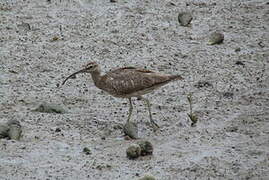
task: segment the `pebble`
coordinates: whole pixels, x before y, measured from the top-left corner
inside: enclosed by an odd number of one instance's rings
[[[188,26],[192,20],[193,18],[191,13],[187,12],[183,12],[178,14],[178,19],[179,23],[183,26]]]
[[[139,145],[137,144],[133,144],[129,146],[126,151],[126,154],[129,159],[133,159],[138,158],[141,154],[141,149]]]
[[[20,139],[22,135],[22,131],[21,126],[19,121],[15,120],[10,120],[6,123],[1,123],[0,126],[0,138],[4,138],[16,140],[20,140]]]
[[[212,45],[219,44],[223,43],[224,39],[224,34],[216,32],[212,33],[209,37],[208,45]]]
[[[133,139],[137,139],[138,137],[138,129],[137,124],[133,122],[128,122],[130,123],[126,123],[123,128],[124,134],[128,136]]]
[[[153,146],[151,142],[144,140],[142,140],[137,143],[140,147],[141,149],[141,155],[143,156],[148,155],[152,155],[153,153]]]

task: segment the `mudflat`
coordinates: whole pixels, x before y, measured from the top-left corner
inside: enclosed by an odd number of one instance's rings
[[[0,124],[15,119],[21,123],[23,136],[19,141],[0,139],[0,180],[31,179],[56,179],[60,180],[87,179],[117,180],[138,179],[149,173],[160,180],[196,179],[269,179],[269,3],[264,0],[236,1],[229,0],[213,1],[185,0],[181,1],[171,0],[142,1],[138,0],[117,0],[113,2],[109,0],[2,0],[0,4]],[[142,101],[134,101],[133,121],[138,124],[138,138],[150,141],[154,147],[152,155],[131,160],[126,157],[126,149],[137,140],[127,140],[123,137],[122,126],[127,118],[129,101],[111,96],[95,87],[90,75],[78,75],[61,86],[62,81],[72,73],[80,69],[83,65],[93,61],[101,65],[103,73],[120,67],[129,66],[145,68],[169,74],[180,74],[184,80],[171,83],[146,96],[151,101],[153,117],[161,128],[155,133],[149,124],[148,112]],[[190,110],[187,98],[192,93],[193,103],[193,112],[199,121],[192,127],[188,114]],[[209,45],[210,34],[217,32],[224,34],[224,41],[219,44]],[[178,21],[178,14],[188,12],[188,25],[182,26]],[[52,106],[57,110],[47,111],[46,106]]]

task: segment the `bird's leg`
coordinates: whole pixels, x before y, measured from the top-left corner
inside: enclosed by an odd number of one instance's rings
[[[129,102],[129,112],[127,122],[126,124],[129,124],[129,120],[130,120],[133,109],[131,98],[128,98]]]
[[[148,108],[149,113],[150,121],[154,128],[157,128],[155,127],[159,128],[159,125],[153,120],[151,112],[151,105],[148,99],[145,98],[141,96],[138,97],[138,98],[143,100],[146,104]]]

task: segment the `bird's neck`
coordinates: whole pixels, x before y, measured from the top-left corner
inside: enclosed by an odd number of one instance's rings
[[[101,76],[101,72],[99,71],[93,71],[95,72],[91,72],[91,75],[95,85],[98,87],[99,87]]]

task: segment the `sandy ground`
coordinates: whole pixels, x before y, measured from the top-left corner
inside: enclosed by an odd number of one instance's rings
[[[129,0],[118,0],[114,4],[107,0],[49,0],[1,0],[0,8],[0,122],[6,122],[12,119],[19,120],[23,127],[23,138],[19,141],[0,139],[0,180],[33,179],[69,180],[78,179],[123,179],[137,179],[145,174],[151,174],[161,180],[198,179],[269,179],[269,36],[269,2],[265,0],[234,1],[230,0],[219,1],[185,0],[181,1],[171,0]],[[140,138],[151,141],[154,146],[154,152],[152,156],[141,157],[136,160],[127,160],[125,149],[136,140],[125,140],[119,125],[124,123],[127,117],[128,107],[127,101],[110,96],[95,87],[90,77],[86,75],[78,75],[76,79],[71,79],[63,87],[56,87],[66,77],[90,61],[97,61],[105,72],[123,66],[143,67],[169,74],[181,74],[185,79],[168,85],[146,96],[151,101],[154,118],[162,128],[155,134],[148,124],[149,118],[143,102],[135,101],[135,108],[132,119],[138,123]],[[32,112],[42,102],[58,104],[69,112],[62,114]],[[193,128],[188,117],[189,107],[186,97],[188,93],[193,93],[194,103],[194,110],[198,117],[198,124]],[[221,31],[226,36],[223,44],[211,46],[207,45],[208,37],[214,31]],[[181,27],[177,20],[178,12],[188,11],[194,15],[190,27]],[[86,147],[92,151],[88,156],[82,151]]]

